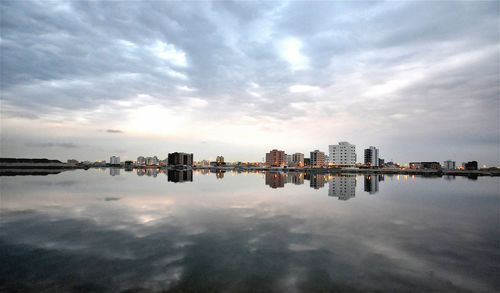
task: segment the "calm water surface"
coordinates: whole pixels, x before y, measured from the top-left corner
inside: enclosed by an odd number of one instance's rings
[[[429,178],[405,176],[314,176],[296,173],[284,174],[173,172],[166,174],[150,170],[127,172],[123,170],[104,169],[69,171],[55,175],[1,177],[0,260],[0,291],[7,292],[336,292],[378,291],[389,292],[498,292],[500,288],[499,178],[482,177],[473,180],[462,177],[450,178]]]

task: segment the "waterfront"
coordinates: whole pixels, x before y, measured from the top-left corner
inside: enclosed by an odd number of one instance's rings
[[[498,240],[499,180],[493,177],[480,177],[475,180],[460,176],[424,177],[405,175],[349,175],[289,173],[213,172],[199,170],[169,171],[153,168],[128,171],[121,169],[96,169],[67,171],[56,175],[1,177],[1,291],[39,292],[44,291],[72,292],[173,291],[281,292],[356,291],[426,292],[431,291],[460,292],[492,292],[500,289],[498,278],[500,251]]]

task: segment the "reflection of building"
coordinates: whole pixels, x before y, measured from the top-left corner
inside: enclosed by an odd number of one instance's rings
[[[347,200],[355,196],[356,184],[356,176],[340,176],[334,177],[329,181],[329,191],[328,195],[334,197],[338,197],[339,200]]]
[[[313,152],[310,152],[310,165],[314,167],[316,167],[323,166],[325,162],[325,153],[318,150],[314,150]]]
[[[272,188],[279,188],[284,187],[285,181],[285,175],[279,172],[266,172],[265,177],[265,184],[268,185]]]
[[[455,169],[456,167],[456,162],[454,161],[448,160],[443,162],[443,168],[446,169]]]
[[[372,146],[368,147],[370,148],[364,150],[364,162],[365,164],[370,166],[377,167],[379,166],[379,151],[376,147]]]
[[[142,176],[146,175],[149,176],[157,177],[159,168],[138,168],[137,170],[137,174],[138,176]]]
[[[219,170],[217,170],[216,173],[216,178],[219,179],[223,179],[224,177],[224,175],[225,171]]]
[[[318,189],[323,188],[326,181],[326,175],[322,174],[312,174],[309,176],[310,182],[310,187],[316,189]]]
[[[299,185],[304,184],[304,173],[298,172],[288,172],[287,174],[287,178],[286,182],[288,183],[292,183],[296,185]]]
[[[120,174],[120,168],[110,168],[110,175],[113,176],[119,176]]]
[[[329,159],[331,164],[338,165],[347,166],[351,166],[355,165],[356,159],[356,151],[355,146],[347,142],[339,142],[339,145],[329,145]]]
[[[379,181],[382,181],[383,179],[384,178],[380,175],[373,174],[371,175],[365,175],[364,178],[364,191],[371,193],[369,194],[374,194],[378,192],[379,190]]]
[[[285,158],[285,154],[284,151],[281,151],[274,149],[267,153],[266,154],[266,164],[270,166],[280,166],[284,165]]]
[[[119,165],[120,163],[120,157],[118,156],[111,156],[110,159],[110,164],[113,165]]]
[[[180,152],[173,152],[175,153],[170,153],[169,152],[167,162],[168,160],[168,165],[172,166],[181,165],[192,166],[193,164],[193,154],[184,153]]]
[[[168,180],[169,182],[180,183],[189,181],[192,182],[193,180],[193,171],[191,170],[168,170]]]

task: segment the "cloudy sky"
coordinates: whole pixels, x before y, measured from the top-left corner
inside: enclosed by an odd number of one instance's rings
[[[499,2],[341,2],[101,2],[1,1],[1,155],[12,157],[45,157],[65,160],[70,158],[95,160],[106,159],[111,155],[120,155],[122,159],[134,159],[139,155],[157,155],[161,158],[174,151],[194,152],[195,160],[213,158],[221,154],[231,161],[262,160],[266,151],[275,148],[307,154],[314,149],[328,151],[328,145],[348,141],[357,145],[358,160],[362,160],[362,150],[370,145],[379,146],[381,157],[403,163],[416,160],[478,160],[480,164],[499,165],[499,108]]]

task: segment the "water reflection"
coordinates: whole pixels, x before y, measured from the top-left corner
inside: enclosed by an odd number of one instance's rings
[[[119,176],[120,174],[120,168],[110,168],[109,171],[110,171],[110,175],[113,176]]]
[[[384,174],[373,174],[371,175],[365,175],[364,178],[364,191],[369,192],[367,193],[373,194],[377,193],[379,190],[379,182],[384,180],[385,176]],[[414,177],[412,177],[413,181]]]
[[[171,182],[177,183],[188,182],[192,182],[193,180],[193,171],[191,170],[168,170],[168,181]]]
[[[299,185],[304,184],[305,180],[309,181],[309,186],[314,189],[322,189],[328,182],[328,196],[336,197],[340,200],[347,200],[356,196],[357,175],[339,174],[325,174],[301,172],[288,172],[284,173],[280,172],[265,172],[265,184],[273,189],[285,187],[286,184],[292,183],[295,185]],[[373,194],[377,193],[379,190],[379,182],[384,180],[386,175],[380,174],[364,175],[364,191]]]
[[[328,174],[301,172],[290,171],[288,172],[280,172],[266,171],[263,177],[266,185],[273,189],[284,188],[286,184],[301,185],[308,181],[311,188],[318,190],[324,188],[328,182],[328,196],[336,197],[340,200],[347,200],[355,197],[357,180],[357,175],[341,174]],[[150,168],[137,168],[136,172],[138,176],[145,176],[156,177],[160,174],[167,176],[169,182],[179,183],[186,182],[193,182],[193,172],[203,175],[208,175],[215,174],[216,179],[224,179],[224,176],[227,171],[216,168],[195,170],[188,169],[184,170],[168,169],[152,167]],[[386,176],[392,177],[394,175],[374,174],[363,176],[364,182],[364,191],[373,194],[379,192],[379,182],[383,181]],[[254,173],[259,174],[259,171],[254,171],[230,170],[231,175],[245,173],[243,174]],[[109,172],[111,176],[120,176],[120,168],[110,168]],[[406,174],[403,179],[408,180],[408,176]],[[414,174],[411,179],[414,180]],[[446,176],[445,179],[450,179]],[[397,178],[399,181],[399,174]]]
[[[329,182],[329,188],[328,195],[332,197],[338,197],[339,200],[347,200],[351,198],[355,197],[357,177],[353,175],[349,176],[337,176],[332,178]]]
[[[226,176],[222,181],[217,179],[217,172],[141,170],[139,176],[158,176],[154,181],[123,171],[119,177],[112,177],[107,170],[92,172],[84,171],[66,172],[50,177],[9,177],[2,180],[0,230],[0,291],[13,292],[328,292],[499,292],[498,259],[500,255],[498,222],[498,178],[479,178],[477,182],[459,178],[452,181],[415,177],[413,182],[370,177],[332,174],[273,173]],[[366,186],[356,182],[370,183],[375,178],[382,185],[376,197],[363,192]],[[328,196],[310,196],[325,192],[304,180],[328,183]],[[342,205],[331,197],[343,200],[356,197]],[[170,184],[169,179],[192,184]],[[60,182],[73,182],[70,188]]]

